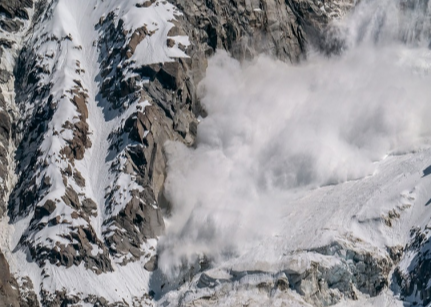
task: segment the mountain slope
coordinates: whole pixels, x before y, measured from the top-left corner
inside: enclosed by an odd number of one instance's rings
[[[370,145],[372,167],[358,159],[356,168],[347,163],[333,166],[326,147],[299,147],[298,152],[285,151],[283,145],[304,136],[285,124],[313,130],[301,121],[311,106],[320,115],[326,112],[297,95],[292,109],[300,120],[285,115],[287,97],[312,90],[311,99],[349,97],[353,93],[365,101],[372,99],[347,83],[361,75],[342,70],[346,63],[355,62],[354,73],[371,64],[377,66],[366,85],[377,93],[382,82],[388,88],[405,86],[388,80],[400,71],[384,61],[398,59],[402,66],[426,75],[427,7],[414,0],[379,6],[367,0],[352,12],[356,1],[258,0],[225,1],[87,0],[0,1],[1,54],[0,71],[0,135],[1,221],[0,264],[5,273],[0,279],[4,304],[53,306],[242,305],[274,305],[323,306],[360,300],[372,304],[400,305],[389,286],[405,300],[427,303],[428,262],[420,256],[428,254],[426,225],[431,217],[423,205],[430,198],[426,168],[431,164],[427,142],[408,143],[407,149]],[[346,122],[368,135],[388,133],[396,142],[403,139],[398,130],[417,131],[399,118],[400,126],[370,127],[367,121]],[[362,158],[369,143],[342,130],[340,134],[356,147],[354,157]],[[403,56],[393,58],[384,42],[407,43]],[[386,112],[409,99],[424,98],[400,94],[388,98]],[[261,203],[285,202],[291,204],[267,211],[253,206],[256,194]],[[406,85],[406,92],[424,88],[427,80],[414,76]],[[403,28],[393,27],[395,15],[418,21]],[[327,77],[307,83],[307,72],[325,72]],[[310,165],[322,162],[328,162],[322,172],[314,173]],[[258,92],[259,107],[254,105],[249,95]],[[382,54],[367,62],[366,52]],[[309,122],[327,125],[318,115]],[[410,229],[414,224],[420,227],[410,239]],[[361,102],[353,106],[367,116]],[[287,89],[276,96],[276,84]],[[370,41],[384,46],[375,52]],[[273,152],[269,161],[263,161],[268,149]],[[190,197],[203,202],[194,208]],[[257,187],[251,179],[262,174]],[[243,135],[257,136],[241,143]],[[282,62],[259,57],[263,53]],[[424,107],[416,119],[429,113]],[[278,155],[292,159],[283,164]],[[425,140],[428,130],[419,130]],[[291,167],[297,172],[291,182]],[[240,149],[247,153],[237,160]],[[380,152],[391,155],[382,160]],[[224,174],[224,165],[233,166]],[[250,179],[241,181],[244,172]],[[206,94],[216,93],[212,100]]]
[[[10,187],[2,189],[8,204],[9,226],[3,226],[13,237],[4,239],[8,258],[17,276],[30,276],[42,304],[61,304],[66,301],[75,302],[103,297],[109,301],[132,301],[148,295],[149,270],[154,267],[156,238],[165,228],[160,206],[170,208],[163,196],[166,160],[163,149],[166,139],[192,145],[196,135],[197,117],[202,111],[196,95],[196,85],[203,77],[207,59],[218,46],[234,50],[245,35],[237,26],[243,11],[229,3],[232,22],[225,26],[217,25],[224,4],[212,3],[202,18],[209,18],[217,24],[196,24],[191,17],[197,8],[184,8],[188,15],[179,10],[182,4],[157,1],[131,1],[119,4],[114,1],[92,2],[41,1],[20,3],[1,4],[5,14],[2,19],[5,36],[11,31],[18,40],[5,58],[10,61],[6,75],[15,77],[7,87],[14,90],[6,110],[16,110],[15,117],[1,121],[5,124],[3,181]],[[274,33],[273,44],[277,46],[282,41],[278,30],[274,32],[273,15],[276,10],[287,10],[283,23],[295,18],[289,6],[268,2],[265,12],[255,3],[247,3],[247,14],[252,19],[244,25],[251,31]],[[281,57],[296,60],[304,52],[304,47],[277,52]],[[106,284],[103,289],[93,289],[107,275],[120,281]],[[292,33],[292,41],[304,45],[303,36]],[[254,24],[256,18],[262,20],[250,28],[247,23]],[[141,271],[137,280],[130,274]],[[74,275],[79,276],[80,283],[74,282]],[[10,129],[8,122],[13,123],[13,134]],[[192,34],[198,26],[198,36]],[[67,272],[69,278],[60,278]],[[89,277],[81,279],[84,272]]]

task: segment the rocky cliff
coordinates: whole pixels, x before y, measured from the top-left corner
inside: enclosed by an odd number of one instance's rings
[[[324,306],[333,305],[345,299],[354,300],[360,295],[376,296],[386,289],[390,272],[400,256],[395,252],[382,254],[354,239],[292,254],[288,263],[283,263],[277,272],[239,268],[230,270],[227,277],[219,278],[214,271],[203,272],[207,264],[205,260],[186,270],[183,279],[169,284],[157,266],[157,238],[165,232],[165,217],[170,215],[171,205],[163,195],[167,161],[163,145],[168,141],[178,141],[192,148],[195,144],[199,122],[207,114],[197,95],[198,84],[204,78],[209,59],[218,50],[225,50],[238,60],[250,59],[263,53],[283,61],[296,64],[306,59],[310,49],[327,54],[340,53],[344,47],[343,42],[334,39],[328,34],[331,21],[340,19],[355,6],[355,1],[267,0],[169,0],[100,1],[96,0],[0,0],[0,162],[0,211],[5,229],[14,229],[14,234],[1,245],[6,257],[0,253],[0,306],[61,306],[89,304],[95,306],[142,306],[157,303],[168,290],[182,287],[188,277],[192,282],[189,291],[180,292],[178,301],[185,305],[217,305],[217,299],[232,291],[261,291],[266,298],[276,291],[305,305]],[[312,256],[305,266],[294,266],[297,259]],[[400,273],[400,279],[415,280]],[[254,281],[247,280],[256,273]],[[11,262],[12,274],[7,261]]]
[[[23,225],[22,234],[12,250],[29,253],[31,261],[41,267],[41,279],[47,278],[47,266],[82,266],[98,275],[113,271],[116,265],[125,266],[130,262],[154,258],[154,251],[148,241],[162,234],[164,227],[163,214],[169,214],[169,205],[163,197],[166,160],[162,147],[167,140],[180,141],[193,147],[198,124],[197,118],[205,115],[196,94],[197,85],[204,76],[208,58],[219,49],[225,49],[238,59],[250,58],[261,53],[267,53],[285,61],[297,62],[306,56],[307,45],[314,40],[318,41],[329,21],[344,14],[353,3],[315,3],[304,1],[206,1],[174,1],[170,4],[162,1],[136,1],[120,8],[110,3],[76,3],[66,4],[62,1],[26,1],[0,2],[2,13],[2,94],[1,98],[2,148],[1,156],[2,200],[1,211],[9,216],[11,225]],[[54,285],[53,292],[45,289],[43,280],[37,289],[44,304],[62,304],[68,300],[67,288],[61,303],[56,294],[64,290]],[[149,41],[161,54],[139,60]],[[143,19],[130,23],[130,15],[142,13]],[[168,14],[157,21],[151,14]],[[82,15],[89,15],[88,21],[82,21]],[[103,111],[95,115],[97,107]]]

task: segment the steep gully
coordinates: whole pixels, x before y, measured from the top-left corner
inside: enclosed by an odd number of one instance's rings
[[[157,65],[152,64],[130,69],[142,76],[127,78],[117,72],[127,68],[128,49],[134,51],[137,37],[124,35],[123,30],[107,11],[104,21],[99,17],[85,18],[83,13],[80,21],[75,21],[80,28],[92,30],[80,31],[69,40],[80,42],[79,68],[83,76],[71,86],[71,101],[78,109],[83,127],[75,122],[71,130],[79,141],[70,145],[71,150],[61,152],[72,166],[60,164],[60,181],[69,178],[73,190],[64,190],[65,202],[67,207],[73,207],[86,223],[73,239],[79,241],[75,251],[62,247],[58,250],[44,243],[40,244],[32,240],[39,237],[38,232],[48,225],[65,222],[60,220],[42,220],[56,211],[44,198],[51,182],[46,176],[34,177],[26,171],[37,167],[37,156],[25,149],[21,157],[18,182],[33,192],[23,194],[18,185],[9,203],[9,215],[16,223],[28,214],[32,216],[36,207],[43,207],[48,213],[40,209],[20,240],[21,249],[29,246],[35,258],[42,264],[45,260],[69,267],[84,263],[98,274],[112,270],[113,266],[135,261],[144,255],[153,254],[148,250],[140,250],[143,243],[160,234],[164,226],[160,218],[160,208],[153,210],[151,206],[156,201],[160,206],[167,205],[163,198],[163,187],[165,161],[162,150],[165,140],[179,140],[192,146],[196,133],[197,117],[205,114],[196,96],[195,88],[204,75],[207,59],[217,48],[229,50],[237,59],[250,58],[264,51],[286,61],[297,62],[306,55],[308,43],[328,53],[339,52],[343,42],[328,40],[323,33],[330,20],[343,14],[353,3],[330,4],[331,11],[323,13],[319,6],[307,1],[290,1],[283,3],[272,1],[206,1],[172,1],[183,12],[172,34],[186,34],[192,42],[185,50],[190,59],[175,58],[174,62]],[[355,298],[355,292],[338,280],[329,286],[335,289],[331,295],[324,291],[317,295],[314,288],[319,282],[316,273],[328,274],[325,269],[317,268],[311,271],[286,273],[286,277],[275,276],[275,283],[280,289],[290,284],[310,302],[318,304],[333,304],[340,300],[340,293],[349,298]],[[121,182],[124,165],[129,165],[131,176],[144,190],[132,184],[127,187],[132,196],[120,212],[112,215],[113,210],[104,208],[118,198],[115,188],[107,192],[106,188],[115,180]],[[34,71],[32,50],[23,50],[15,72],[18,79],[29,86],[19,85],[17,95],[24,106],[27,102],[25,96],[36,88],[29,78]],[[387,259],[364,260],[352,251],[348,258],[362,265],[374,266],[377,260],[377,285],[355,284],[366,293],[373,295],[375,290],[385,286],[389,268]],[[18,146],[36,149],[41,143],[40,135],[32,139],[25,136],[29,129],[18,124],[13,133],[5,126],[4,148],[11,148],[4,154],[3,165],[7,164],[7,157],[13,153],[10,140],[18,141],[24,139]],[[42,121],[47,127],[53,115],[39,118],[37,114],[49,113],[43,103],[50,102],[49,94],[52,88],[36,87],[37,93],[30,101],[42,101],[40,109],[22,120]],[[34,21],[43,21],[50,7],[54,8],[56,3],[34,3],[36,11]],[[40,289],[42,300],[54,304],[76,300],[65,293],[56,295],[59,301]],[[112,174],[112,151],[124,154],[125,162],[117,161],[119,172]],[[10,186],[1,191],[13,191],[9,174],[13,174],[13,164],[2,172],[3,179]],[[338,246],[332,246],[319,254],[343,254]],[[97,28],[104,36],[98,49],[94,45]],[[35,301],[33,293],[24,289],[19,297]],[[136,97],[149,116],[134,110]],[[53,68],[60,72],[70,62],[54,63]],[[85,13],[92,10],[93,4],[87,1],[81,8]],[[65,43],[61,40],[59,53],[67,52],[67,32]],[[368,280],[370,277],[360,277],[362,268],[356,268],[356,280]],[[139,231],[126,234],[120,229],[130,230],[129,225],[138,227]],[[11,300],[17,300],[16,289],[5,295]],[[6,23],[12,33],[17,21]],[[31,31],[38,25],[22,22]],[[38,74],[50,75],[51,71],[36,71],[36,80]],[[114,236],[108,236],[111,225],[115,225]],[[96,246],[102,251],[95,256],[91,252]],[[17,14],[25,19],[25,13],[15,7]],[[6,20],[16,17],[10,13],[2,17]],[[135,35],[148,36],[147,29]],[[84,256],[80,258],[73,257],[78,250]],[[141,198],[147,204],[139,209]],[[12,118],[11,122],[20,123],[20,118]],[[201,275],[201,282],[206,285],[205,275]],[[139,84],[145,77],[151,82]],[[309,279],[312,286],[303,287]],[[47,239],[62,241],[49,235]],[[136,142],[141,143],[145,147],[136,147]],[[116,131],[119,122],[125,123]],[[3,196],[7,203],[8,192]],[[87,135],[92,143],[86,143]],[[236,280],[242,276],[234,276],[232,280]],[[141,221],[142,216],[150,221]],[[134,244],[119,244],[124,241]],[[20,287],[28,283],[21,281]],[[37,12],[44,12],[41,18]],[[123,51],[124,42],[128,47]],[[151,120],[156,117],[159,123]],[[43,198],[45,203],[38,204]],[[127,104],[114,105],[120,102]]]

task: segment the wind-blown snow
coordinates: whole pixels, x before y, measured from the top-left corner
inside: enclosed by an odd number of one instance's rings
[[[174,143],[168,144],[169,168],[165,191],[174,208],[168,223],[167,235],[160,243],[162,269],[168,272],[180,266],[183,261],[194,261],[196,256],[204,254],[217,260],[244,255],[248,249],[250,258],[239,258],[243,261],[257,261],[254,256],[277,259],[283,251],[322,245],[337,237],[352,234],[383,250],[386,245],[403,244],[406,237],[383,224],[389,210],[414,203],[399,194],[406,189],[415,200],[414,185],[429,183],[428,179],[421,179],[421,170],[427,166],[431,131],[429,120],[431,116],[429,62],[431,52],[428,48],[427,26],[422,23],[412,24],[407,11],[404,15],[397,1],[363,1],[346,21],[335,26],[336,38],[345,45],[343,55],[328,58],[311,52],[309,61],[298,66],[290,65],[262,56],[251,62],[240,63],[221,51],[211,59],[206,77],[200,86],[200,97],[209,114],[199,125],[196,150]],[[426,203],[428,190],[422,185],[419,201]],[[414,20],[426,20],[419,6],[414,12],[420,16]],[[409,222],[402,230],[408,233]]]

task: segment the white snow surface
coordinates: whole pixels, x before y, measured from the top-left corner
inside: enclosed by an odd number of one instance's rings
[[[172,142],[166,146],[169,156],[169,170],[166,188],[167,196],[174,205],[173,215],[167,222],[167,234],[160,242],[150,241],[147,246],[160,249],[160,266],[164,273],[173,278],[185,260],[192,264],[204,254],[214,260],[212,274],[220,279],[229,269],[274,272],[287,265],[303,269],[313,260],[332,266],[337,259],[306,253],[299,258],[292,258],[292,251],[322,246],[335,240],[378,254],[386,255],[386,247],[407,244],[411,226],[425,227],[430,221],[431,215],[426,205],[431,196],[431,177],[423,172],[431,163],[430,97],[431,93],[429,72],[431,52],[418,41],[408,40],[408,45],[398,42],[399,32],[410,38],[409,26],[398,19],[404,17],[390,0],[362,1],[355,13],[339,24],[349,48],[343,56],[328,59],[311,53],[309,62],[294,67],[262,56],[252,62],[241,64],[220,52],[211,60],[206,79],[202,83],[200,96],[210,115],[200,123],[196,150]],[[158,0],[148,8],[135,7],[144,1],[59,0],[53,7],[49,22],[37,27],[32,43],[41,56],[40,64],[51,71],[40,82],[54,84],[52,92],[59,105],[42,146],[43,156],[50,164],[47,173],[55,184],[47,198],[60,198],[65,190],[59,170],[66,167],[58,153],[72,134],[61,129],[65,121],[75,122],[77,113],[66,92],[79,80],[87,91],[92,147],[86,151],[84,159],[74,164],[88,183],[84,189],[73,184],[74,189],[95,200],[100,210],[90,224],[102,239],[102,221],[110,214],[117,214],[128,199],[120,190],[140,189],[127,174],[116,175],[109,172],[111,165],[106,160],[109,145],[108,136],[140,105],[145,108],[146,101],[133,101],[126,112],[107,121],[97,98],[99,85],[95,79],[99,72],[97,48],[92,45],[99,35],[94,28],[101,17],[112,11],[124,21],[130,37],[135,29],[145,25],[155,33],[141,42],[131,60],[136,66],[169,61],[176,57],[185,56],[177,44],[188,45],[187,37],[175,37],[176,45],[171,49],[166,46],[167,33],[173,25],[170,21],[181,13],[169,3]],[[111,302],[124,300],[129,304],[149,290],[151,274],[142,268],[147,259],[123,266],[116,265],[113,273],[97,275],[81,266],[68,269],[47,264],[44,276],[39,266],[27,260],[27,255],[20,251],[6,254],[15,273],[20,276],[30,275],[37,293],[41,287],[52,292],[66,288],[70,294],[98,294]],[[290,291],[285,296],[263,297],[255,291],[239,289],[220,299],[220,307],[246,302],[252,306],[271,305],[308,306],[297,293]],[[28,217],[13,225],[0,224],[2,246],[15,247],[32,217]],[[388,289],[377,298],[361,297],[359,302],[341,302],[339,306],[394,306],[399,304]],[[105,213],[105,188],[112,188],[113,182],[121,184],[114,211]],[[70,231],[58,226],[39,232],[36,239],[41,244],[50,245],[48,238],[61,241],[59,234]],[[186,283],[181,289],[167,293],[160,303],[174,301],[188,290],[191,283]],[[396,210],[400,215],[389,228],[384,222],[390,210]],[[41,39],[47,35],[73,38],[59,43]],[[59,214],[70,216],[67,206],[59,207],[50,218]],[[76,60],[86,71],[84,75],[76,72]],[[257,276],[258,280],[246,279],[244,283],[253,284],[266,276]],[[372,41],[377,32],[382,39],[377,43]],[[386,17],[383,28],[378,27],[382,17]]]
[[[59,224],[31,234],[29,240],[33,240],[34,244],[53,248],[57,242],[66,245],[72,243],[60,236],[71,232],[70,227],[85,225],[93,228],[102,242],[102,222],[110,215],[116,215],[132,197],[127,193],[121,198],[117,194],[115,210],[106,214],[105,205],[105,192],[113,184],[120,185],[120,191],[142,190],[129,175],[122,173],[115,175],[110,172],[111,162],[106,160],[109,150],[108,135],[123,124],[125,119],[136,111],[137,106],[144,109],[148,102],[139,100],[129,103],[127,110],[120,114],[105,114],[103,108],[108,103],[98,97],[100,85],[96,78],[100,73],[97,43],[100,34],[96,29],[99,20],[110,12],[115,12],[115,22],[124,21],[124,29],[128,31],[128,40],[136,29],[145,26],[153,33],[141,42],[130,61],[133,61],[129,68],[147,64],[166,62],[178,57],[187,57],[177,44],[172,48],[168,48],[166,43],[169,30],[174,26],[171,21],[181,13],[173,6],[165,1],[157,0],[148,7],[137,7],[148,0],[115,1],[89,0],[59,0],[49,2],[45,14],[45,21],[36,25],[28,43],[35,51],[38,56],[37,65],[43,69],[45,73],[41,75],[40,86],[52,84],[51,93],[57,105],[53,119],[49,125],[40,149],[42,154],[39,158],[40,163],[48,162],[49,167],[36,175],[38,184],[47,174],[53,183],[48,193],[38,205],[43,205],[47,199],[57,200],[56,210],[49,216],[43,218],[43,222],[60,215],[63,220],[72,221],[71,225]],[[81,266],[67,269],[46,264],[44,272],[21,251],[14,253],[6,253],[13,271],[19,276],[31,276],[37,294],[42,287],[51,292],[67,288],[69,293],[92,294],[103,296],[111,302],[124,301],[132,305],[133,297],[141,297],[148,292],[149,273],[142,267],[148,259],[144,257],[139,261],[123,267],[114,264],[114,273],[97,275]],[[91,148],[86,150],[83,160],[74,162],[73,169],[81,173],[86,183],[85,187],[80,187],[71,179],[68,183],[80,196],[80,200],[91,197],[98,205],[98,217],[91,219],[90,224],[82,218],[72,219],[71,214],[74,210],[63,203],[61,199],[65,192],[61,171],[68,166],[68,161],[61,156],[60,151],[73,137],[73,131],[63,127],[67,121],[73,124],[79,121],[77,109],[70,100],[74,95],[69,91],[79,85],[83,85],[81,89],[87,94],[88,120],[92,144]],[[31,217],[23,217],[14,225],[7,226],[4,220],[1,225],[7,230],[2,231],[2,246],[8,246],[13,250],[30,223]],[[31,101],[25,113],[30,115],[35,105],[47,103],[46,101]],[[156,241],[150,240],[143,249],[155,249]],[[176,40],[184,45],[188,44],[188,37],[177,37]],[[101,251],[94,245],[93,255]]]
[[[431,195],[431,178],[427,170],[431,164],[430,85],[429,15],[418,6],[413,12],[400,10],[398,1],[361,1],[353,13],[335,24],[341,40],[346,44],[342,55],[328,58],[311,51],[308,60],[300,65],[291,65],[263,56],[249,62],[240,63],[220,50],[209,64],[206,77],[200,85],[200,97],[209,115],[200,122],[196,148],[188,148],[178,143],[167,143],[168,171],[165,192],[174,209],[167,223],[167,233],[159,242],[161,269],[172,278],[181,274],[181,266],[191,266],[204,255],[212,260],[214,268],[277,272],[293,252],[324,246],[334,241],[377,255],[388,256],[387,247],[403,246],[410,241],[410,230],[414,225],[423,229],[430,221],[431,213],[427,208]],[[395,306],[399,303],[389,290],[377,298],[362,298],[359,304],[378,306]],[[165,297],[166,302],[178,302],[194,290],[200,298],[206,292],[189,283],[177,292],[168,292]],[[243,303],[244,293],[232,294],[224,304]],[[356,306],[343,301],[340,306]],[[399,217],[388,218],[394,211]]]

